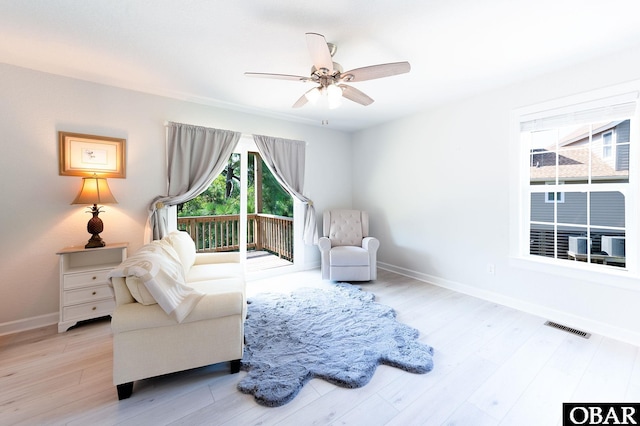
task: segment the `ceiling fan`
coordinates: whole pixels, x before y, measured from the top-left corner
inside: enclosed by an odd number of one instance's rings
[[[246,76],[316,83],[318,85],[307,91],[293,104],[293,108],[300,108],[308,102],[315,102],[321,95],[327,95],[330,108],[338,107],[341,96],[366,107],[375,101],[363,92],[345,83],[350,83],[376,79],[410,72],[410,64],[406,62],[400,62],[381,64],[363,67],[344,72],[341,65],[333,61],[333,57],[338,47],[331,43],[327,43],[323,35],[315,33],[306,33],[307,44],[313,64],[310,77],[292,75],[249,72],[245,72]]]

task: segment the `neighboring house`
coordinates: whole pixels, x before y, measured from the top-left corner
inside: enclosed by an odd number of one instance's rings
[[[587,193],[578,191],[571,191],[570,185],[593,183],[626,183],[629,178],[629,160],[630,120],[623,120],[594,125],[593,132],[589,125],[579,126],[560,138],[556,143],[547,148],[535,148],[531,150],[530,161],[530,185],[556,184],[556,175],[559,184],[567,185],[567,192],[540,192],[531,194],[531,220],[538,223],[531,225],[530,248],[531,254],[554,257],[554,215],[557,215],[557,257],[564,259],[575,259],[575,254],[586,254],[586,246],[582,246],[578,252],[570,248],[570,237],[591,237],[591,254],[612,256],[609,243],[602,244],[602,236],[624,237],[625,216],[624,195],[619,191],[592,192],[589,205]],[[608,259],[613,262],[624,265],[619,259]],[[587,230],[587,223],[592,226]]]
[[[557,162],[555,145],[549,149],[540,148],[531,150],[531,168],[530,175],[531,183],[541,183],[554,182],[556,174],[556,162],[558,166],[558,178],[567,183],[585,183],[588,176],[589,166],[589,158],[591,154],[591,177],[593,181],[628,181],[629,164],[630,120],[608,122],[594,129],[590,151],[589,146],[589,126],[582,126],[563,137],[558,143],[558,149]]]

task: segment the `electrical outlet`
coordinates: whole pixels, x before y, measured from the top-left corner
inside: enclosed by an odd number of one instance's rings
[[[486,269],[488,274],[493,275],[495,274],[495,265],[490,263],[491,264],[487,264],[487,268]]]

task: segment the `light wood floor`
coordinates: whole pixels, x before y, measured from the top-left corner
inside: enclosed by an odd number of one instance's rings
[[[131,399],[118,402],[111,380],[112,354],[109,320],[84,325],[56,335],[54,327],[13,336],[0,337],[0,424],[139,425],[386,425],[559,425],[563,401],[640,401],[640,361],[637,347],[596,335],[587,340],[544,325],[544,319],[381,270],[377,282],[362,284],[363,288],[376,294],[377,300],[396,309],[399,320],[421,330],[420,340],[435,347],[435,369],[426,375],[416,375],[386,366],[379,366],[372,380],[360,389],[343,389],[319,380],[310,381],[292,402],[277,408],[266,408],[255,403],[252,396],[236,391],[236,384],[247,373],[228,375],[228,365],[218,365],[136,382]],[[287,291],[296,286],[324,286],[317,270],[248,283],[248,295],[263,291]]]
[[[263,251],[247,251],[246,271],[249,273],[263,271],[267,269],[270,269],[293,265],[293,263],[277,256],[269,252]]]

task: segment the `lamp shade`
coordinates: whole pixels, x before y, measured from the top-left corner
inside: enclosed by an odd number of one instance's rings
[[[84,177],[81,190],[77,196],[72,202],[71,204],[98,204],[117,203],[117,201],[111,192],[106,178],[101,178],[94,175],[93,177]]]

